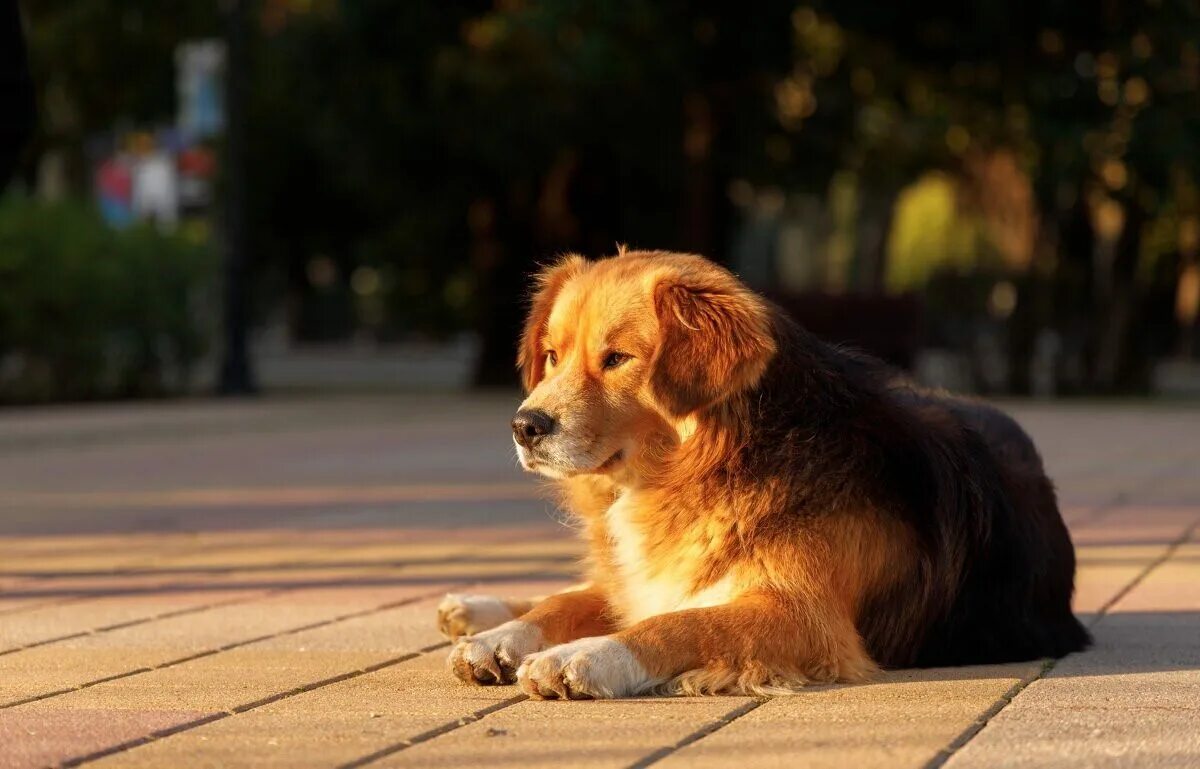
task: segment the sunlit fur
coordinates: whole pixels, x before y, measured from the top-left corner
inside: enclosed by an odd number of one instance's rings
[[[881,666],[935,666],[1060,656],[1085,646],[1088,636],[1070,612],[1075,556],[1037,452],[1015,422],[987,405],[918,389],[872,359],[820,342],[721,268],[698,256],[625,250],[616,257],[592,262],[570,255],[540,273],[518,358],[528,395],[521,408],[538,408],[555,417],[558,427],[531,450],[518,447],[523,466],[558,481],[564,505],[577,517],[590,546],[590,589],[554,596],[521,619],[537,624],[554,643],[608,633],[629,647],[649,675],[645,690],[690,693],[782,693],[808,682],[863,681]],[[604,357],[615,350],[630,357],[607,369]]]

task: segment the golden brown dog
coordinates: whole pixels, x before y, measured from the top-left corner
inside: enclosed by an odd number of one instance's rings
[[[878,362],[818,341],[720,267],[696,255],[625,251],[595,263],[572,255],[541,272],[518,356],[528,394],[511,425],[523,467],[558,481],[566,508],[581,521],[590,546],[587,585],[532,603],[477,596],[448,596],[439,611],[443,630],[457,639],[448,664],[462,680],[486,684],[516,681],[533,697],[621,697],[651,691],[694,693],[768,693],[788,691],[807,682],[862,681],[881,666],[965,664],[1058,656],[1084,647],[1088,636],[1070,611],[1075,556],[1037,452],[1017,424],[990,406],[915,389]]]

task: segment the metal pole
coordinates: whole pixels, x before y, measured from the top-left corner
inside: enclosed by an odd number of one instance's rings
[[[245,208],[247,179],[245,135],[246,123],[246,82],[248,75],[247,48],[247,0],[226,0],[223,4],[225,13],[227,54],[226,67],[226,112],[224,169],[225,179],[223,220],[224,228],[224,300],[223,315],[225,343],[218,390],[221,395],[241,395],[255,393],[257,389],[250,364],[247,341],[249,320],[248,255]]]

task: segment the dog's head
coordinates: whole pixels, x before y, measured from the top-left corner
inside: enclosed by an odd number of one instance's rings
[[[590,473],[615,473],[637,457],[642,462],[650,449],[683,438],[690,419],[756,384],[776,349],[767,305],[726,270],[698,256],[657,252],[624,252],[613,258],[593,262],[571,255],[540,273],[517,359],[528,395],[511,424],[520,460],[524,468],[555,478]]]

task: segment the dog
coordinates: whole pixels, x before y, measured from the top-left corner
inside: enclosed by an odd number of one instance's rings
[[[934,667],[1058,657],[1085,647],[1091,639],[1071,611],[1076,556],[1034,443],[1014,420],[984,403],[921,389],[875,359],[823,342],[739,282],[732,273],[698,255],[624,250],[595,262],[571,254],[540,272],[517,359],[527,393],[511,425],[521,466],[554,481],[589,544],[587,583],[535,602],[480,596],[448,596],[438,610],[443,631],[455,639],[448,666],[463,681],[480,684],[517,683],[533,698],[615,698],[647,693],[774,695],[814,683],[866,681],[881,668]]]

